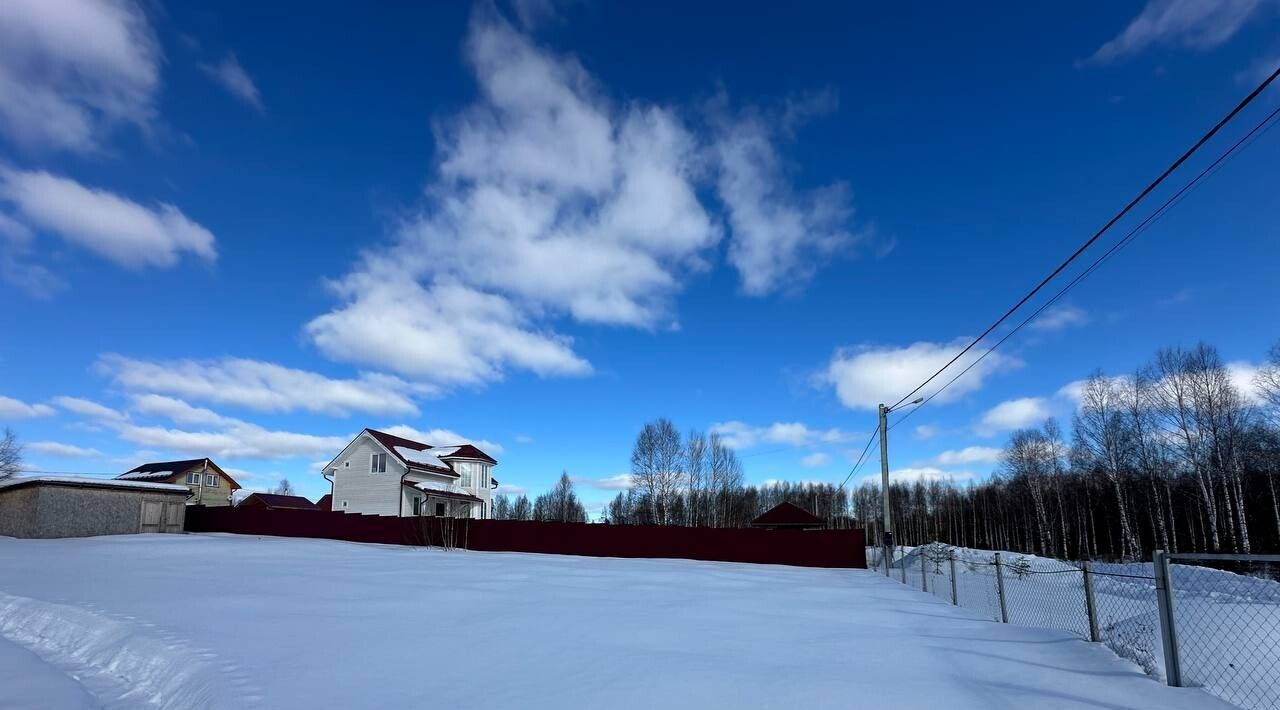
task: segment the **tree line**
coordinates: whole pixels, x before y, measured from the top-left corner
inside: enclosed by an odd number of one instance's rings
[[[954,545],[1025,552],[1068,559],[1094,558],[1127,560],[1148,558],[1153,550],[1245,553],[1280,549],[1280,507],[1276,478],[1280,463],[1280,343],[1271,349],[1268,360],[1252,379],[1253,397],[1242,391],[1215,347],[1202,343],[1190,349],[1165,348],[1131,374],[1113,377],[1097,371],[1080,386],[1078,406],[1065,433],[1055,420],[1011,433],[991,480],[962,486],[941,480],[890,484],[890,506],[897,542],[911,545],[936,540]],[[865,483],[851,494],[852,516],[866,523],[872,540],[879,534],[880,486]]]

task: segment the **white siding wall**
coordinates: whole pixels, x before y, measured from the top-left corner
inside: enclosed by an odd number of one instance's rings
[[[457,469],[459,464],[470,464],[473,468],[472,478],[470,487],[457,486],[457,490],[471,494],[483,500],[483,512],[480,504],[472,504],[472,518],[492,518],[492,489],[488,486],[492,473],[492,466],[486,462],[460,459],[445,459],[451,466]]]
[[[403,499],[401,479],[405,472],[404,466],[391,455],[387,455],[387,470],[383,473],[369,473],[371,454],[385,452],[367,435],[361,435],[357,442],[347,450],[344,457],[335,462],[332,507],[334,511],[395,516],[400,514],[400,504]],[[344,509],[341,503],[347,500],[347,505]],[[343,466],[349,460],[350,466]]]

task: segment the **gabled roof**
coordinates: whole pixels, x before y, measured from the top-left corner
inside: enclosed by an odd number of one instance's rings
[[[332,507],[332,494],[325,494],[315,504],[317,508],[326,511],[331,511]]]
[[[437,453],[443,459],[453,459],[453,458],[482,460],[494,465],[498,464],[496,460],[477,447],[471,444],[462,444],[450,447],[446,447],[452,451]]]
[[[240,502],[241,507],[249,502],[250,505],[259,504],[267,508],[276,509],[292,509],[315,510],[319,507],[305,497],[290,495],[263,493],[253,493]]]
[[[750,523],[754,527],[818,527],[825,524],[823,519],[789,502],[783,502],[756,518]]]
[[[206,465],[214,471],[228,480],[233,491],[241,488],[240,484],[218,466],[209,458],[198,459],[145,463],[115,478],[119,480],[134,480],[153,481],[169,479],[188,472],[196,468],[202,468]]]
[[[435,473],[444,473],[454,476],[458,475],[445,461],[451,459],[472,459],[484,461],[496,465],[496,460],[472,444],[464,444],[445,447],[438,447],[376,430],[366,428],[365,431],[376,440],[403,464],[410,469],[422,470]]]

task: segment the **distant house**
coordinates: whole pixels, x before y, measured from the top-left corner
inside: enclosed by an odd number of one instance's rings
[[[825,520],[789,502],[783,502],[751,521],[751,527],[773,529],[805,529],[820,528],[825,525]]]
[[[366,428],[323,469],[323,474],[332,484],[331,507],[332,511],[393,516],[440,516],[483,519],[492,516],[491,504],[492,491],[498,484],[491,474],[498,461],[472,444],[435,446]]]
[[[291,495],[260,493],[255,492],[246,497],[238,504],[237,508],[258,508],[270,510],[284,509],[307,510],[321,510],[316,504],[304,497]]]
[[[186,503],[190,505],[221,506],[231,506],[233,493],[242,487],[234,479],[208,458],[187,460],[146,463],[116,477],[119,480],[144,481],[155,483],[170,483],[186,485],[192,494]]]
[[[325,511],[332,511],[331,501],[332,499],[332,494],[325,494],[315,504],[318,509]]]

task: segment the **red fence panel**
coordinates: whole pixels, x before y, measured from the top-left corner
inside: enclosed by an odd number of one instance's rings
[[[864,534],[862,529],[822,530],[769,530],[765,529],[644,526],[616,526],[596,524],[374,516],[325,511],[192,506],[186,513],[187,531],[334,539],[356,542],[454,547],[475,550],[634,558],[678,558],[699,560],[779,564],[816,567],[866,568]]]

